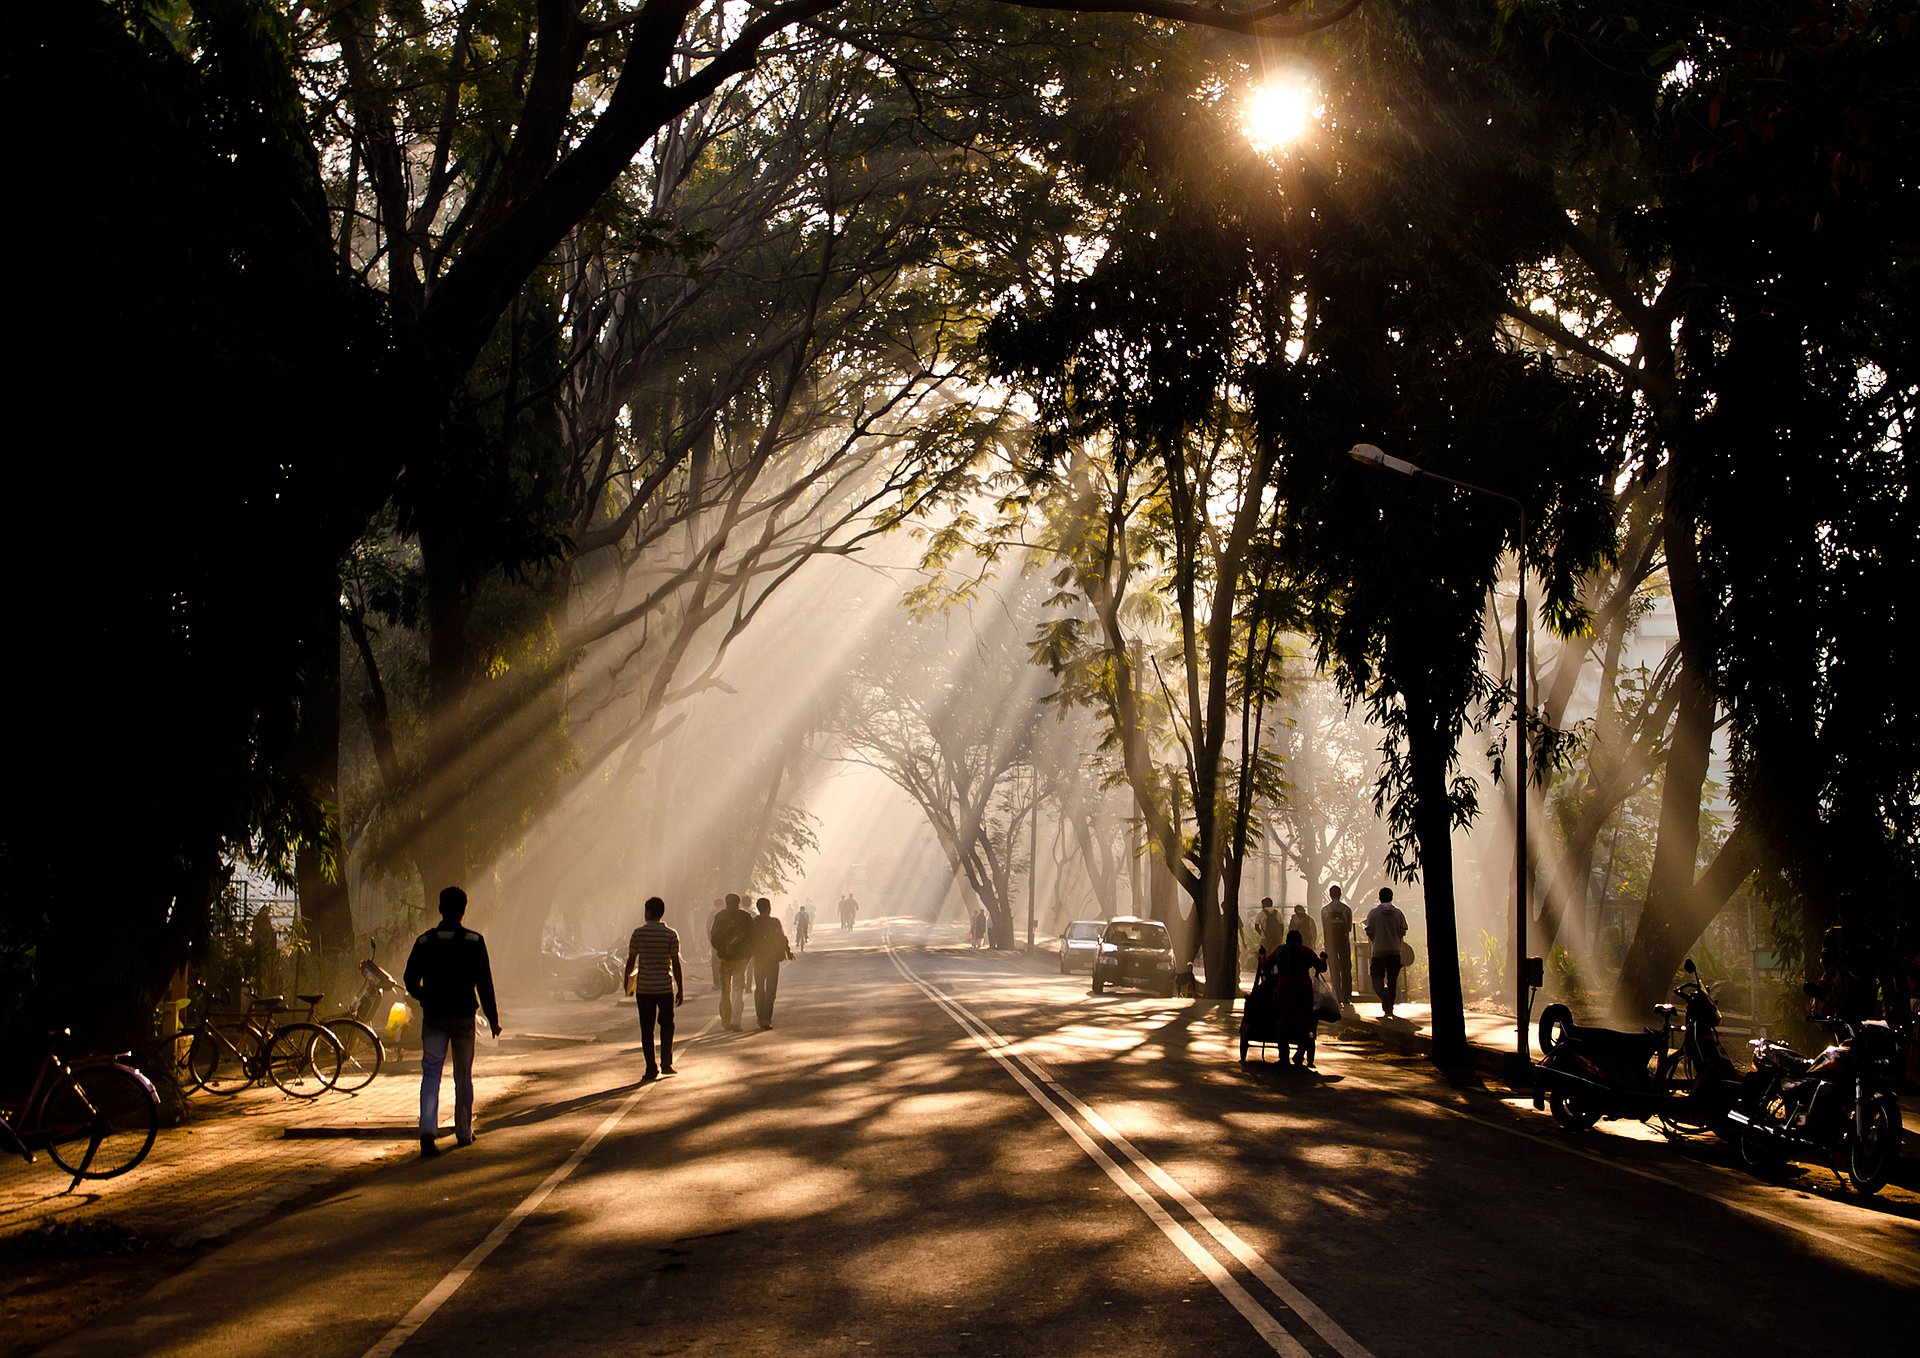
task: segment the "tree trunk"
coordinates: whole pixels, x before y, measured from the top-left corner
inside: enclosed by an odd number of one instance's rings
[[[1421,877],[1424,885],[1433,1051],[1435,1063],[1447,1067],[1465,1064],[1469,1054],[1464,1021],[1453,876],[1452,831],[1447,781],[1451,746],[1422,705],[1408,699],[1408,750],[1414,807],[1414,829],[1419,848]]]
[[[353,923],[338,821],[341,720],[341,635],[336,584],[330,579],[304,649],[305,690],[301,698],[296,756],[309,794],[330,812],[331,845],[303,845],[296,857],[295,872],[299,909],[322,961],[326,984],[333,983],[326,961],[353,952]],[[334,862],[330,875],[323,860],[330,854]]]

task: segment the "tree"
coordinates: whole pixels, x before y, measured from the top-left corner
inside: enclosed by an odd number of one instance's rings
[[[1553,10],[1520,29],[1573,107],[1567,122],[1588,132],[1582,164],[1605,168],[1571,184],[1561,234],[1563,267],[1598,303],[1527,318],[1532,327],[1616,375],[1646,413],[1643,475],[1661,477],[1664,553],[1680,631],[1677,709],[1664,772],[1660,839],[1641,926],[1621,978],[1619,1006],[1637,1013],[1663,993],[1685,950],[1750,870],[1777,905],[1791,955],[1829,919],[1853,918],[1885,940],[1911,925],[1902,906],[1914,846],[1912,733],[1875,678],[1892,663],[1882,601],[1905,596],[1916,576],[1907,500],[1895,484],[1916,387],[1901,341],[1913,306],[1905,224],[1911,220],[1914,10],[1908,2],[1849,7],[1815,3],[1693,11],[1631,6],[1570,30]],[[1696,878],[1700,799],[1717,708],[1727,715],[1737,822],[1708,871]],[[1611,353],[1595,336],[1633,334],[1631,357]],[[1778,504],[1782,514],[1756,520],[1755,503]]]
[[[1017,597],[1007,601],[1012,617],[987,616],[976,621],[956,612],[920,619],[903,612],[876,623],[866,637],[832,726],[845,759],[874,768],[903,790],[923,812],[957,878],[988,912],[992,945],[1004,948],[1015,944],[1011,880],[1020,869],[1019,831],[1038,791],[1032,744],[1049,680],[1027,661],[1020,637],[1030,612]]]

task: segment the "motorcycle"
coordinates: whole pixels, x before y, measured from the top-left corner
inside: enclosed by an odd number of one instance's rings
[[[1717,1030],[1721,1015],[1709,985],[1701,981],[1691,957],[1683,965],[1689,979],[1672,992],[1685,1006],[1684,1018],[1671,1002],[1655,1006],[1663,1026],[1634,1033],[1574,1024],[1568,1005],[1550,1004],[1540,1017],[1538,1035],[1543,1058],[1534,1068],[1534,1108],[1550,1107],[1555,1120],[1571,1131],[1584,1131],[1603,1118],[1658,1119],[1670,1135],[1709,1130],[1727,1138],[1735,1133],[1727,1118],[1740,1097],[1741,1078],[1720,1041]]]
[[[570,990],[583,1000],[599,999],[621,987],[623,975],[622,960],[609,952],[595,950],[574,954],[550,946],[543,950],[543,970],[550,990]]]
[[[357,965],[364,984],[350,1007],[354,1017],[379,1034],[384,1044],[396,1052],[407,1046],[419,1046],[419,1009],[400,981],[379,965],[373,954],[373,940],[369,938],[369,955]]]
[[[1863,1195],[1874,1194],[1887,1182],[1900,1156],[1902,1121],[1896,1091],[1904,1045],[1897,1030],[1884,1021],[1824,1020],[1837,1039],[1817,1056],[1805,1056],[1766,1035],[1751,1041],[1755,1065],[1739,1106],[1728,1115],[1738,1129],[1737,1146],[1743,1164],[1759,1174],[1776,1170],[1790,1159],[1823,1157]]]

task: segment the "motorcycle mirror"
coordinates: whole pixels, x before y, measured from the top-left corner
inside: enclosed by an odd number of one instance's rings
[[[1683,968],[1686,973],[1692,975],[1696,973],[1696,967],[1693,960],[1689,957],[1684,960]]]

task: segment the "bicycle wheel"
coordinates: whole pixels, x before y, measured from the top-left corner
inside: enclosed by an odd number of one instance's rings
[[[126,1172],[139,1164],[152,1146],[158,1127],[158,1097],[145,1078],[125,1067],[107,1064],[75,1068],[70,1080],[55,1088],[46,1103],[43,1118],[49,1153],[60,1167],[78,1178],[104,1179]]]
[[[254,1046],[254,1039],[248,1030],[235,1026],[203,1025],[197,1029],[189,1048],[188,1064],[194,1085],[216,1094],[230,1094],[252,1082],[253,1076],[248,1072],[243,1054]]]
[[[334,1087],[346,1093],[365,1087],[379,1072],[383,1058],[383,1049],[379,1038],[368,1025],[350,1017],[338,1017],[325,1021],[324,1026],[341,1045],[342,1055],[339,1075]]]
[[[284,1092],[298,1098],[312,1098],[333,1087],[340,1076],[342,1064],[342,1046],[330,1031],[316,1023],[298,1022],[276,1029],[269,1043],[265,1060],[267,1076]]]

